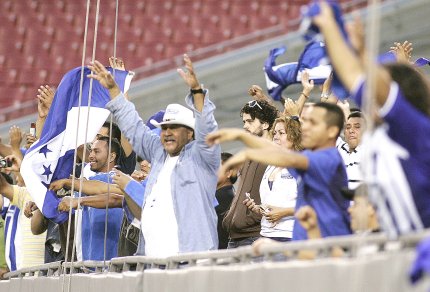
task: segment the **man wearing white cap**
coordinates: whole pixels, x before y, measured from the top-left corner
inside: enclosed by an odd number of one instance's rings
[[[218,248],[217,223],[217,218],[214,207],[217,178],[217,173],[220,163],[220,146],[208,147],[205,142],[206,135],[218,129],[213,113],[216,107],[209,99],[207,90],[203,90],[194,73],[192,63],[188,56],[184,55],[186,71],[179,69],[177,70],[191,90],[186,98],[186,102],[190,109],[178,104],[172,104],[168,105],[162,122],[151,121],[154,126],[161,127],[161,137],[153,134],[138,115],[133,104],[126,100],[111,75],[102,64],[96,61],[88,67],[94,72],[87,77],[97,80],[108,89],[112,100],[107,104],[107,108],[111,111],[121,130],[130,142],[138,155],[152,164],[151,172],[148,178],[141,212],[131,210],[135,217],[141,217],[141,232],[137,254],[158,257],[165,257],[180,253],[210,250]],[[124,188],[125,193],[133,184],[132,180]]]

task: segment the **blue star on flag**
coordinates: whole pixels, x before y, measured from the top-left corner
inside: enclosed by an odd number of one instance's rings
[[[47,179],[49,182],[49,177],[52,173],[50,169],[50,166],[52,165],[50,165],[47,167],[43,165],[44,170],[44,174],[43,172],[42,175],[46,175],[47,177],[46,181]]]
[[[41,183],[48,189],[50,185],[49,183],[46,183],[42,181]]]
[[[48,145],[47,144],[43,146],[39,151],[39,153],[41,153],[45,155],[45,158],[47,158],[47,154],[48,152],[52,152],[52,151],[48,149]]]

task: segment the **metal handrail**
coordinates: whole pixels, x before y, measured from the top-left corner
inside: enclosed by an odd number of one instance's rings
[[[283,258],[284,261],[289,261],[297,259],[298,252],[302,250],[310,250],[315,251],[318,258],[329,257],[331,249],[335,247],[341,248],[346,251],[345,256],[351,258],[358,257],[360,249],[364,247],[372,246],[376,247],[378,252],[389,252],[407,250],[413,249],[421,240],[430,237],[430,229],[426,229],[425,231],[401,236],[395,240],[390,240],[384,233],[359,234],[348,236],[328,237],[328,238],[275,244],[261,247],[259,256],[254,254],[251,246],[242,247],[234,249],[209,251],[205,252],[186,253],[165,258],[141,256],[132,256],[110,259],[105,266],[102,261],[62,262],[57,262],[19,270],[5,274],[5,279],[38,276],[36,277],[60,275],[56,272],[62,268],[69,272],[72,268],[74,273],[85,273],[87,274],[108,272],[113,273],[120,273],[128,271],[142,272],[147,269],[175,269],[196,266],[241,265],[250,263],[257,259],[256,261],[273,261],[276,254],[288,254],[288,257]]]

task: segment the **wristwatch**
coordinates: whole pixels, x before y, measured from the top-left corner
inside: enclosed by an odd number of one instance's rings
[[[205,93],[203,88],[198,88],[200,89],[190,89],[191,94],[200,94],[198,93],[203,94]]]

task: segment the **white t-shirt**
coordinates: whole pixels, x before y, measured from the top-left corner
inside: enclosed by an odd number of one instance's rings
[[[146,199],[141,216],[141,228],[145,241],[145,255],[155,257],[165,257],[174,255],[179,252],[178,226],[174,210],[171,188],[171,175],[178,160],[179,156],[171,157],[168,155],[153,187],[151,192]]]
[[[261,204],[285,208],[295,208],[297,195],[297,183],[295,178],[290,174],[286,168],[284,168],[275,175],[272,186],[270,186],[269,179],[272,173],[277,170],[275,166],[268,166],[263,176],[260,186],[260,190]],[[292,234],[294,223],[294,216],[283,217],[274,227],[263,215],[261,222],[261,235],[267,237],[281,237],[292,238]]]

